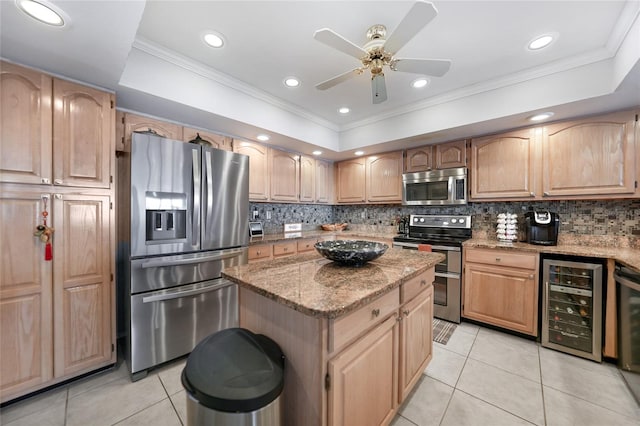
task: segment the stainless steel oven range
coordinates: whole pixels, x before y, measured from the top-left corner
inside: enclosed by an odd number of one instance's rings
[[[454,322],[460,323],[461,307],[461,283],[462,261],[461,251],[462,243],[471,237],[471,216],[417,215],[411,215],[409,219],[409,233],[405,235],[399,235],[394,238],[393,246],[408,249],[418,250],[419,244],[430,244],[433,252],[439,252],[446,256],[444,261],[436,265],[435,270],[434,295],[434,317]]]

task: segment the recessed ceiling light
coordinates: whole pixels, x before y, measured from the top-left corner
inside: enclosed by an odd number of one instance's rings
[[[357,156],[360,156],[364,154],[364,151],[362,151],[358,150],[360,151],[356,151],[353,153]]]
[[[552,112],[546,112],[544,113],[537,114],[535,115],[530,117],[529,120],[532,121],[542,121],[547,119],[554,115],[554,113]]]
[[[531,50],[538,50],[548,46],[551,42],[552,43],[555,37],[551,34],[544,34],[546,35],[539,36],[532,40],[528,45],[528,49]]]
[[[219,48],[223,47],[224,43],[224,38],[218,33],[212,31],[208,31],[204,33],[203,38],[204,42],[211,47],[215,48]]]
[[[422,88],[428,85],[429,81],[427,78],[421,78],[414,80],[412,83],[412,87],[415,88]]]
[[[338,112],[341,114],[348,114],[350,111],[351,110],[347,107],[342,107],[338,109]]]
[[[63,17],[64,13],[54,6],[45,1],[21,0],[16,0],[16,3],[19,8],[29,16],[43,23],[53,26],[61,27],[65,25],[65,20]]]
[[[297,87],[300,85],[300,80],[294,77],[287,77],[284,81],[285,86],[292,88]]]
[[[313,155],[318,156],[322,154],[322,151],[316,150],[312,152]]]
[[[270,139],[268,135],[263,134],[260,134],[256,136],[259,141],[268,141]]]

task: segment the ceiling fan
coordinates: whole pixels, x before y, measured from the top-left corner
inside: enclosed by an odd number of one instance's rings
[[[384,75],[384,68],[388,67],[391,71],[399,71],[441,77],[450,69],[451,61],[443,59],[420,59],[398,58],[394,55],[425,26],[436,17],[438,12],[432,3],[425,1],[417,1],[411,8],[394,31],[386,38],[386,27],[380,24],[370,27],[367,32],[368,42],[362,47],[355,44],[328,28],[319,29],[313,34],[316,40],[356,58],[361,61],[362,66],[338,75],[315,86],[318,90],[326,90],[355,76],[363,73],[368,69],[371,74],[373,103],[377,104],[387,100],[387,96]]]

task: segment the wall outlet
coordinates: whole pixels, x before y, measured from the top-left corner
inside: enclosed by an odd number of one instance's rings
[[[266,219],[269,220],[271,219],[271,211],[267,210],[266,213]]]
[[[259,217],[259,213],[258,210],[253,210],[252,212],[252,216],[253,220],[255,220]]]
[[[364,219],[366,218],[366,214],[365,211],[362,211],[361,214],[361,218]]]

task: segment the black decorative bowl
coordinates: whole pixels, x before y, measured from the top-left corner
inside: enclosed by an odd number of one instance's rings
[[[386,252],[388,245],[382,243],[358,240],[338,240],[336,241],[324,241],[316,243],[314,247],[324,257],[342,265],[353,266],[359,266],[363,265],[367,262],[377,258]]]

